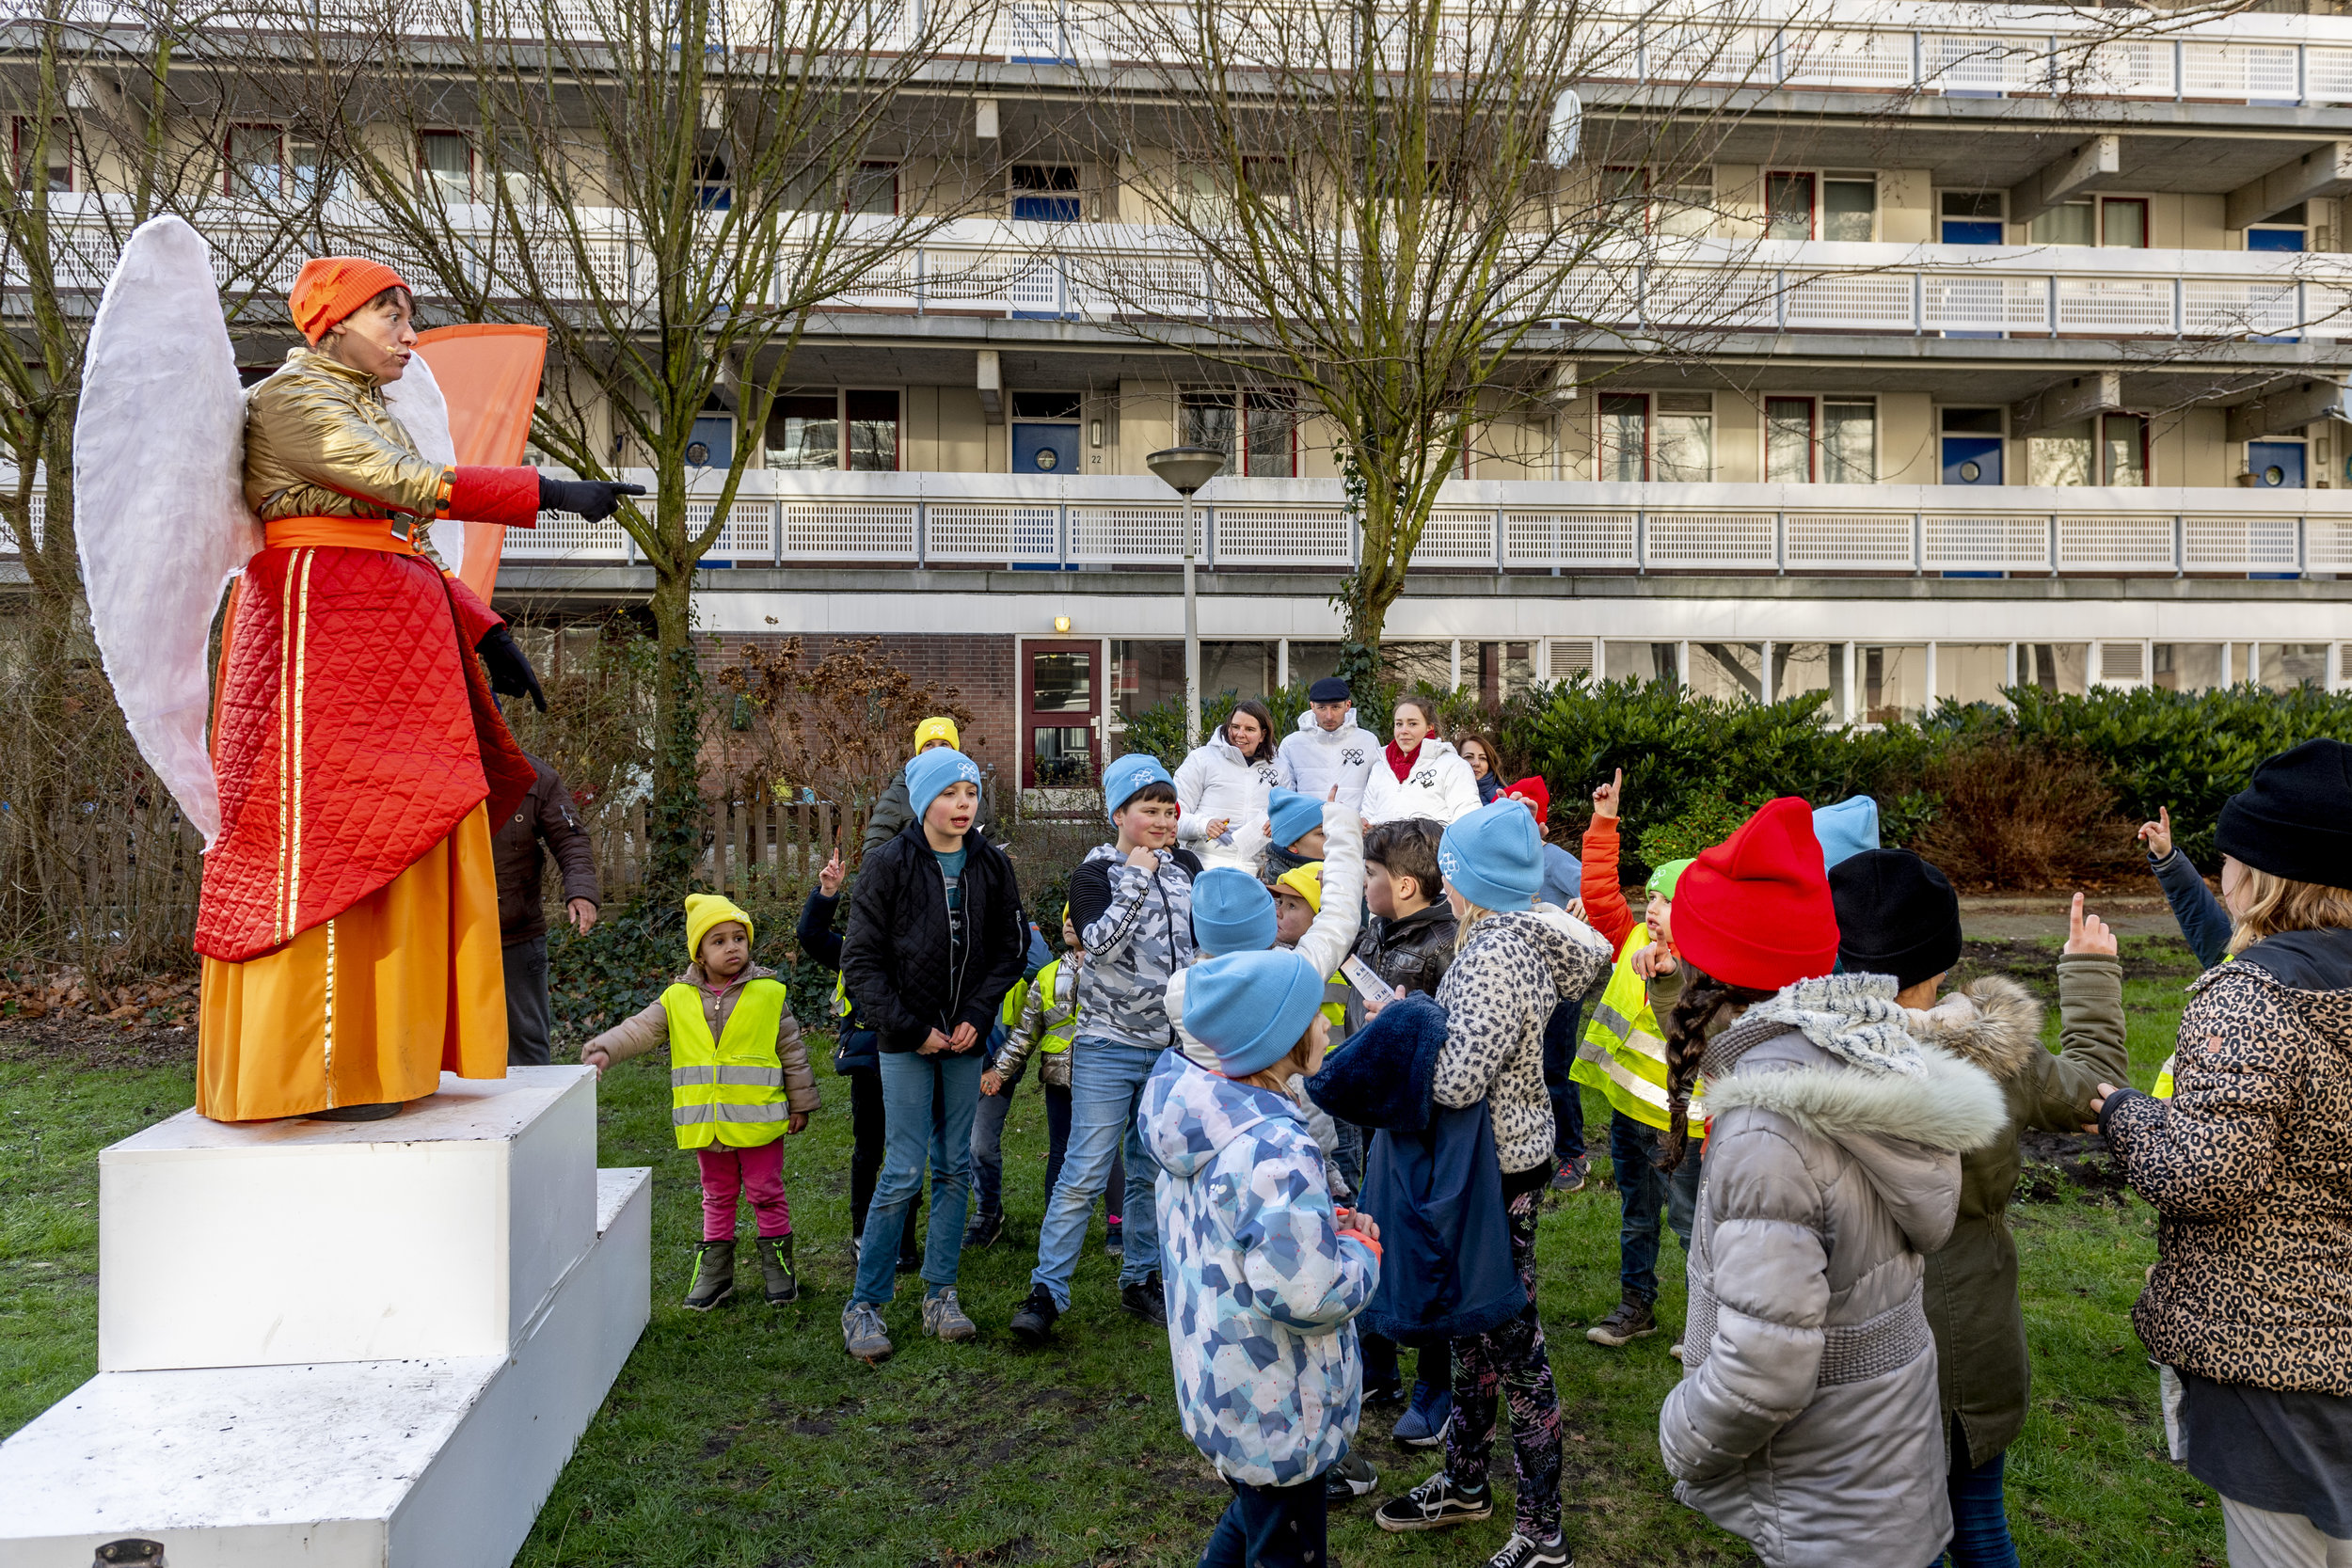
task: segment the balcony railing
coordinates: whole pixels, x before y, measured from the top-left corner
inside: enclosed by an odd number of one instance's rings
[[[2352,572],[2352,492],[2296,491],[1869,485],[1621,484],[1493,481],[1449,483],[1414,557],[1415,570],[1481,573],[1666,572],[1820,574],[2332,574]],[[1060,479],[941,473],[867,474],[748,472],[706,565],[735,568],[823,564],[1043,570],[1168,567],[1183,561],[1182,508],[1156,481],[1139,478]],[[1196,559],[1212,569],[1345,572],[1359,550],[1337,482],[1221,479],[1205,489],[1195,511]],[[508,534],[505,559],[519,564],[626,565],[637,557],[620,526],[548,514],[537,531]],[[690,523],[707,525],[713,502],[689,503]]]

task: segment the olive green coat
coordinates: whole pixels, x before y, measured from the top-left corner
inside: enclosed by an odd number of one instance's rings
[[[1925,1304],[1938,1355],[1942,1410],[1947,1421],[1957,1416],[1966,1438],[1971,1468],[2004,1451],[2023,1426],[2029,1388],[2029,1357],[2019,1295],[2017,1254],[2006,1215],[2020,1172],[2019,1132],[2026,1127],[2074,1133],[2088,1122],[2098,1082],[2128,1083],[2120,962],[2104,955],[2066,955],[2058,962],[2062,1051],[2054,1054],[2041,1043],[2041,1007],[2018,983],[2001,975],[1979,978],[1932,1009],[1910,1013],[1911,1033],[1986,1069],[2002,1085],[2010,1126],[1994,1144],[1963,1156],[1958,1216],[1948,1242],[1926,1259]]]

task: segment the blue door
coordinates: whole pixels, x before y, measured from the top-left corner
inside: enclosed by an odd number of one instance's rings
[[[2306,446],[2300,442],[2254,441],[2248,444],[2248,461],[2255,488],[2304,488],[2306,484]]]
[[[1012,472],[1018,475],[1038,474],[1069,474],[1077,472],[1080,454],[1080,426],[1074,423],[1015,423],[1012,427]]]
[[[1946,484],[1999,485],[2003,483],[2003,438],[1998,436],[1945,435],[1942,438],[1942,483]]]
[[[731,464],[733,437],[735,426],[733,417],[725,415],[707,415],[696,418],[686,456],[689,467],[707,467],[724,468]]]
[[[1941,241],[1946,245],[1997,245],[2004,242],[2004,224],[1998,220],[1961,219],[1946,218],[1941,221]]]
[[[2300,253],[2306,249],[2306,230],[2299,229],[2248,229],[2245,247],[2249,251]]]

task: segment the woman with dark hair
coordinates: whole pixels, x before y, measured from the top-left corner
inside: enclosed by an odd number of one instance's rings
[[[1483,732],[1468,731],[1459,736],[1455,744],[1460,755],[1470,770],[1477,786],[1482,803],[1491,803],[1505,788],[1501,773],[1500,753],[1492,739]]]
[[[1263,702],[1250,697],[1238,702],[1227,721],[1174,771],[1174,783],[1180,808],[1179,843],[1198,854],[1205,867],[1229,864],[1256,876],[1269,841],[1268,797],[1277,776],[1277,737],[1272,715]]]
[[[1664,1164],[1680,1164],[1691,1093],[1703,1074],[1710,1115],[1704,1180],[1693,1227],[1683,1376],[1660,1413],[1661,1454],[1682,1501],[1750,1542],[1770,1568],[1906,1568],[1937,1560],[1952,1532],[1935,1356],[1921,1295],[1925,1260],[1951,1233],[1960,1196],[1960,1151],[1989,1144],[2008,1129],[2005,1098],[1990,1074],[1909,1035],[1893,975],[1833,974],[1840,936],[1809,809],[1801,799],[1777,799],[1680,874],[1673,921],[1686,984],[1666,1022],[1669,1112]]]
[[[1368,826],[1411,818],[1426,819],[1447,826],[1486,804],[1468,763],[1438,732],[1438,719],[1433,704],[1418,696],[1398,698],[1391,719],[1392,740],[1375,763],[1368,777],[1361,810]]]

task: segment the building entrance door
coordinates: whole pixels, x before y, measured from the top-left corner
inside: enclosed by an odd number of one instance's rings
[[[1077,472],[1080,454],[1080,426],[1076,423],[1015,422],[1012,426],[1012,472],[1016,474],[1069,474]]]
[[[2000,485],[2003,482],[2003,437],[1997,436],[1947,435],[1942,436],[1942,482],[1947,484]]]
[[[1103,689],[1100,641],[1036,640],[1021,644],[1022,782],[1025,789],[1078,789],[1091,785],[1100,778]]]
[[[2248,464],[2256,488],[2306,488],[2306,448],[2303,442],[2252,441],[2248,444]]]

